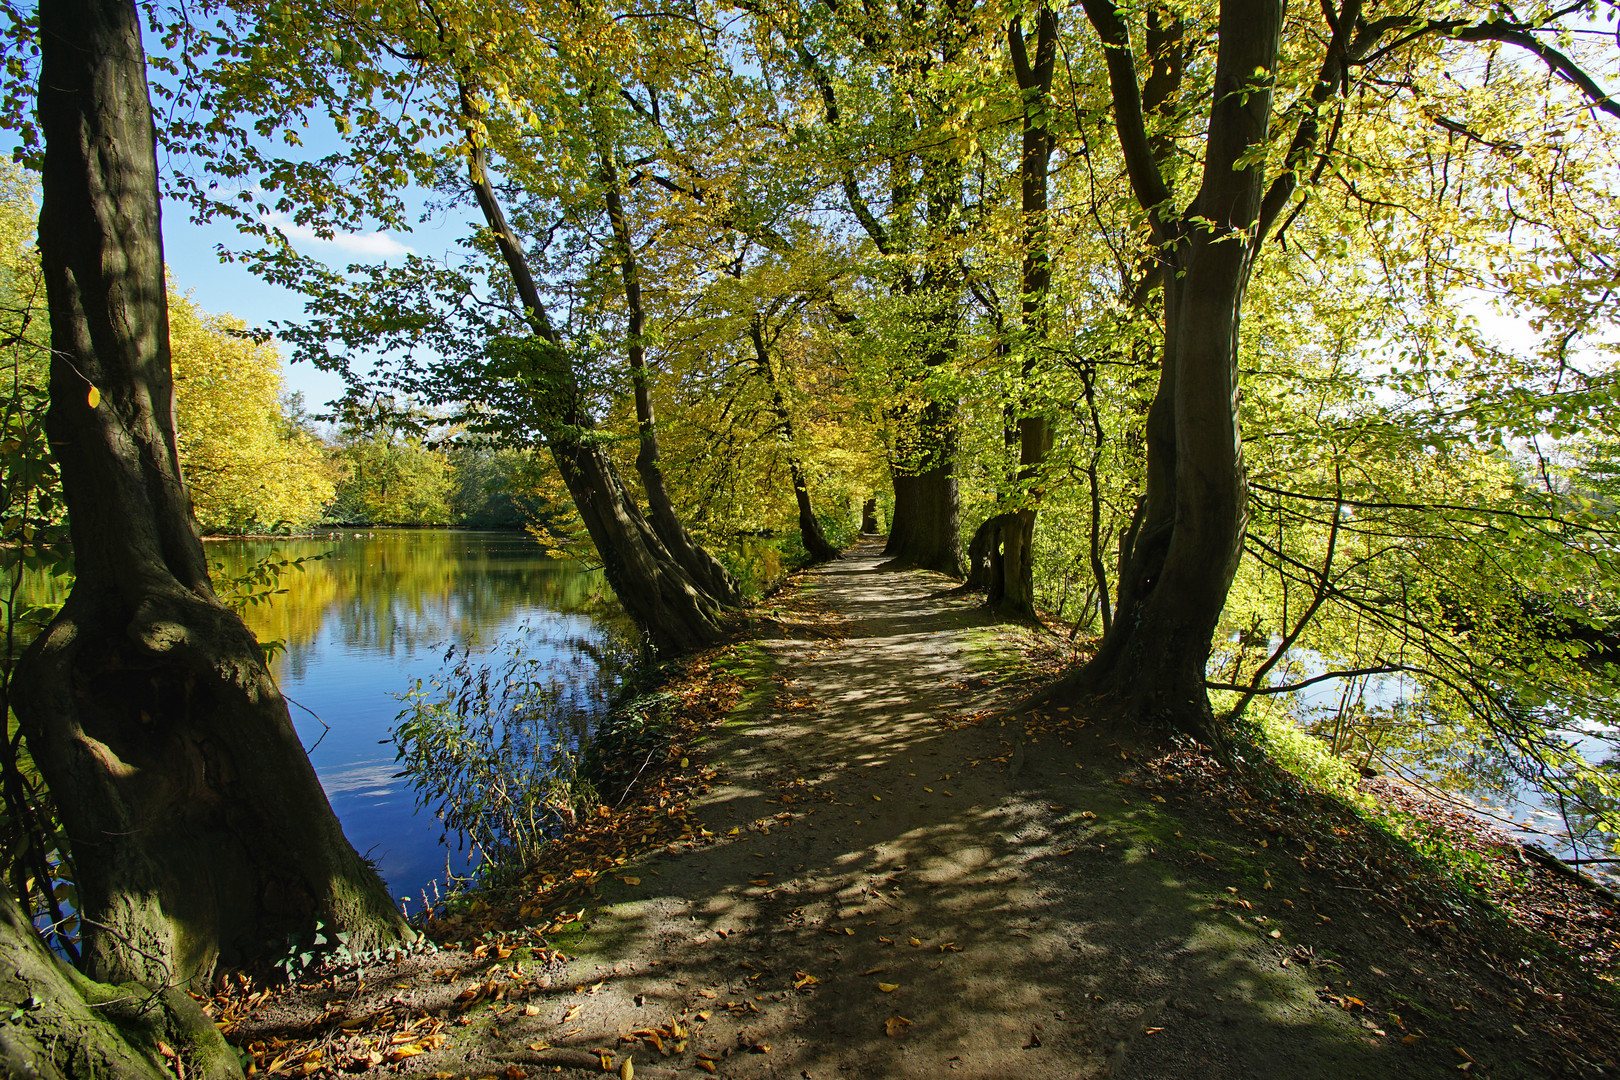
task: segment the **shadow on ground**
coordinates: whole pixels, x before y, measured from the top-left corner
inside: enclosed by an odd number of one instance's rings
[[[1189,868],[1180,823],[1168,808],[1115,784],[1111,747],[1049,740],[1015,750],[1016,725],[961,723],[962,718],[1008,704],[971,687],[1002,679],[996,629],[970,597],[952,593],[943,578],[915,572],[876,572],[877,546],[868,543],[805,579],[798,599],[807,611],[841,617],[842,640],[793,633],[766,643],[755,672],[775,689],[707,748],[723,777],[698,812],[720,843],[626,870],[639,884],[611,884],[570,966],[537,1016],[518,1020],[505,1034],[513,1043],[626,1049],[620,1037],[683,1017],[692,1034],[684,1055],[666,1058],[638,1043],[637,1066],[691,1071],[706,1053],[719,1075],[738,1077],[1376,1077],[1408,1075],[1418,1063],[1409,1050],[1318,997],[1319,977],[1298,964],[1283,966],[1290,945],[1220,904],[1232,896],[1220,882]]]

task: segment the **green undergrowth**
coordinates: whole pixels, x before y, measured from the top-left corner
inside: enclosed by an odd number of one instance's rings
[[[1531,883],[1531,868],[1491,858],[1439,824],[1388,804],[1361,789],[1359,771],[1332,756],[1317,740],[1293,726],[1282,711],[1263,710],[1245,725],[1251,760],[1246,786],[1316,844],[1317,859],[1330,855],[1330,845],[1405,866],[1399,878],[1386,883],[1406,904],[1470,915],[1482,940],[1501,942],[1501,947],[1535,955],[1591,982],[1594,992],[1606,999],[1614,995],[1613,983],[1603,973],[1587,968],[1571,945],[1527,922],[1514,907],[1514,893]],[[1274,872],[1291,874],[1293,869],[1274,853],[1246,855],[1231,845],[1211,846],[1207,837],[1200,837],[1198,849],[1220,856],[1229,870],[1248,871],[1247,863],[1269,861]],[[1349,861],[1334,872],[1354,876]]]

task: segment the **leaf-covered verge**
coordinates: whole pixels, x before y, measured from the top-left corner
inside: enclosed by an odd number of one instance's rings
[[[565,962],[613,882],[640,884],[625,867],[652,852],[676,854],[713,841],[714,835],[691,821],[691,799],[708,791],[717,769],[699,756],[706,737],[744,698],[743,674],[759,662],[743,641],[642,672],[601,723],[583,767],[602,799],[594,814],[583,816],[562,836],[544,846],[516,881],[497,875],[502,884],[465,893],[446,907],[427,912],[420,925],[438,949],[420,955],[367,962],[329,962],[292,987],[259,984],[240,975],[205,1004],[227,1038],[251,1056],[259,1073],[304,1077],[399,1067],[420,1055],[499,1037],[498,1020],[514,1012],[535,1016],[531,1000],[552,987],[552,971]]]
[[[1614,1047],[1620,1046],[1620,997],[1615,988],[1617,903],[1523,856],[1516,841],[1402,786],[1375,779],[1364,788],[1375,801],[1372,813],[1321,791],[1268,764],[1242,776],[1197,753],[1177,751],[1149,758],[1119,777],[1120,785],[1197,814],[1204,836],[1160,838],[1232,876],[1224,915],[1257,924],[1294,947],[1282,963],[1306,963],[1323,978],[1322,995],[1386,1036],[1410,1043],[1446,1038],[1440,1032],[1461,1019],[1483,1039],[1490,1030],[1517,1034],[1519,1058],[1540,1074],[1586,1076],[1615,1068]],[[1460,1068],[1473,1059],[1464,1045],[1453,1063]]]

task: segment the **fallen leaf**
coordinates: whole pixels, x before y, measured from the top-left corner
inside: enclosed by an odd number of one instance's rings
[[[892,984],[879,982],[877,985],[880,992],[887,993],[893,992],[899,988],[899,984]]]
[[[641,879],[639,877],[625,876],[620,879],[624,883],[631,886],[636,886],[641,883]]]
[[[561,1019],[560,1023],[566,1023],[574,1020],[579,1014],[582,1007],[576,1004],[569,1007]]]
[[[695,1062],[697,1068],[707,1073],[712,1075],[716,1074],[716,1068],[713,1062],[705,1059],[700,1059]]]
[[[532,1004],[524,1006],[523,1012],[525,1016],[537,1016],[540,1012],[540,1008]]]
[[[886,1034],[891,1038],[897,1038],[912,1022],[908,1019],[897,1015],[886,1020],[884,1025]]]
[[[633,1061],[627,1057],[621,1065],[619,1072],[621,1080],[633,1080],[634,1072]],[[685,763],[685,759],[683,759],[683,767]]]
[[[99,389],[91,384],[87,396],[87,401],[89,408],[94,409],[98,407],[101,397]],[[173,1057],[172,1051],[166,1056]]]
[[[796,971],[793,986],[794,990],[802,990],[819,984],[819,978],[811,974]]]
[[[541,1041],[528,1044],[528,1049],[536,1052],[540,1052],[545,1050],[550,1049],[550,1044],[542,1041]]]

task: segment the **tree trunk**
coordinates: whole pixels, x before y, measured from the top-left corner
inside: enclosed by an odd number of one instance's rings
[[[213,594],[177,462],[156,165],[138,15],[131,0],[49,0],[41,6],[39,113],[46,143],[39,239],[53,336],[48,427],[70,513],[76,577],[69,600],[20,660],[12,701],[33,756],[58,803],[78,871],[85,971],[101,981],[200,986],[221,966],[265,965],[286,953],[288,935],[311,932],[318,922],[361,949],[414,939],[378,877],[345,841],[251,632]]]
[[[1019,16],[1008,23],[1008,40],[1013,69],[1022,95],[1021,200],[1024,251],[1021,277],[1022,315],[1020,331],[1021,382],[1025,387],[1038,370],[1036,352],[1046,344],[1049,320],[1046,302],[1050,284],[1048,197],[1048,172],[1053,143],[1047,106],[1055,65],[1057,33],[1056,15],[1044,6],[1036,14],[1036,46],[1033,66],[1027,55]],[[1049,418],[1039,411],[1020,416],[1017,422],[1019,447],[1018,502],[1000,530],[1001,556],[997,563],[1002,578],[992,584],[986,601],[994,610],[1020,619],[1036,620],[1033,579],[1033,539],[1037,510],[1042,494],[1038,476],[1052,445],[1053,433]]]
[[[892,465],[896,507],[886,550],[895,564],[933,570],[960,579],[964,574],[964,560],[961,543],[958,487],[955,472],[955,408],[935,401],[927,405],[913,435],[921,447],[921,463]]]
[[[968,570],[964,588],[985,591],[988,606],[996,603],[1005,580],[1002,565],[1002,531],[1008,522],[1010,515],[998,512],[986,519],[975,531],[968,546]]]
[[[866,499],[862,507],[861,531],[862,535],[871,535],[876,533],[878,529],[877,508],[877,501],[875,497]]]
[[[528,378],[547,443],[601,559],[610,586],[643,633],[652,653],[671,656],[720,641],[724,634],[722,604],[701,585],[671,553],[641,513],[594,432],[594,420],[584,408],[568,349],[551,325],[526,256],[506,220],[488,172],[487,153],[478,135],[479,113],[467,75],[458,84],[468,155],[470,185],[525,309],[534,347]]]
[[[707,595],[723,607],[741,608],[743,595],[737,582],[715,557],[692,538],[674,508],[660,467],[658,434],[651,398],[644,343],[645,320],[634,244],[619,187],[618,173],[611,149],[604,147],[600,153],[604,196],[614,236],[629,319],[627,353],[632,378],[640,444],[635,466],[646,491],[652,526],[671,555]]]
[[[917,482],[915,477],[903,471],[900,465],[892,461],[890,465],[894,498],[891,519],[883,554],[894,556],[908,544],[910,532],[915,528]]]
[[[240,1080],[243,1074],[238,1058],[192,997],[173,987],[156,991],[134,982],[119,987],[92,982],[60,961],[41,942],[11,893],[0,887],[0,1009],[13,1018],[0,1025],[0,1069],[6,1076],[42,1080],[172,1080],[178,1074],[203,1080]],[[159,1043],[170,1048],[173,1058],[163,1055]]]
[[[755,350],[755,363],[772,392],[772,410],[777,419],[778,428],[786,444],[791,481],[795,496],[802,544],[812,563],[826,562],[839,556],[839,550],[828,541],[813,508],[804,471],[798,455],[792,418],[778,381],[764,337],[760,318],[757,314],[750,322],[750,334]]]
[[[1247,490],[1238,424],[1237,344],[1243,298],[1259,240],[1255,227],[1261,204],[1263,171],[1252,150],[1265,139],[1271,108],[1270,74],[1276,64],[1282,20],[1282,0],[1223,0],[1206,158],[1199,194],[1177,222],[1159,216],[1169,197],[1141,123],[1141,98],[1122,18],[1110,0],[1085,0],[1087,13],[1105,43],[1119,135],[1138,198],[1149,212],[1164,273],[1165,343],[1160,385],[1148,415],[1148,470],[1146,499],[1131,535],[1114,622],[1091,663],[1052,689],[1056,693],[1111,694],[1131,718],[1188,732],[1226,754],[1230,734],[1211,712],[1204,683],[1211,642],[1239,558],[1247,511]]]
[[[574,439],[551,439],[551,452],[596,548],[603,559],[604,573],[626,611],[643,630],[655,655],[670,656],[692,651],[716,642],[724,634],[722,608],[711,596],[696,586],[678,562],[671,557],[634,502],[600,444]]]

